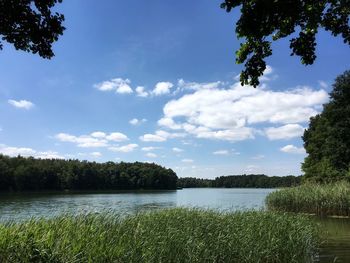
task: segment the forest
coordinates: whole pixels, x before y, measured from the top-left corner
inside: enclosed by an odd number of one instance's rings
[[[20,156],[16,157],[9,157],[4,155],[0,155],[0,191],[34,191],[89,190],[150,189],[176,189],[177,175],[173,170],[162,167],[153,163],[140,163],[142,162],[128,163],[122,162],[118,163],[110,162],[102,163],[74,160],[48,159],[36,159],[32,157],[25,158]]]
[[[100,163],[76,160],[48,159],[36,159],[32,157],[11,157],[0,154],[0,191],[4,192],[13,191],[48,191],[79,190],[126,190],[149,189],[161,190],[181,188],[200,187],[241,188],[265,188],[286,187],[300,185],[302,177],[289,176],[281,177],[275,176],[271,177],[264,175],[234,175],[217,177],[214,179],[203,179],[187,177],[179,179],[174,171],[153,163],[146,163],[138,162],[130,163],[122,162],[118,163],[112,162]]]
[[[247,175],[233,175],[216,177],[215,179],[201,179],[189,177],[185,178],[178,178],[178,187],[186,188],[201,187],[206,187],[229,188],[266,188],[289,187],[299,185],[301,184],[302,176],[292,176],[292,175],[280,177],[281,176],[269,176],[262,174],[253,174]]]

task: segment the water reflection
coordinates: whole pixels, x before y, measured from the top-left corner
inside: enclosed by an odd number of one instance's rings
[[[319,219],[318,221],[320,222],[322,231],[322,236],[325,241],[323,243],[320,249],[320,255],[319,262],[324,263],[331,263],[335,262],[344,263],[350,263],[350,219],[342,218],[328,218],[326,219]]]

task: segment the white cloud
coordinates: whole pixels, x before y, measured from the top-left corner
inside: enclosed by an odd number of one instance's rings
[[[171,151],[178,153],[182,152],[185,150],[175,147],[171,149],[173,150]]]
[[[55,138],[62,142],[70,142],[75,144],[79,147],[86,148],[103,147],[107,147],[111,141],[115,142],[119,142],[129,140],[127,136],[119,132],[113,132],[109,134],[107,134],[103,132],[97,131],[99,132],[94,132],[89,135],[85,135],[77,136],[65,133],[60,133],[55,135]]]
[[[148,120],[144,118],[142,119],[132,118],[134,119],[132,119],[128,122],[132,125],[136,125],[134,126],[139,125],[146,122]]]
[[[31,148],[23,147],[13,147],[7,146],[3,144],[0,144],[0,152],[1,154],[10,156],[14,157],[20,155],[26,157],[32,156],[33,157],[44,159],[63,159],[64,157],[53,151],[39,152]]]
[[[214,151],[213,154],[216,155],[229,155],[229,151],[227,150],[216,150],[218,151]]]
[[[262,75],[259,79],[259,81],[264,82],[266,82],[274,79],[278,76],[276,75],[272,75],[274,71],[274,70],[271,66],[267,65],[265,71],[264,69],[263,77]]]
[[[152,153],[150,153],[150,152],[146,154],[147,157],[151,158],[155,158],[158,156],[156,154]]]
[[[129,140],[129,139],[125,134],[118,132],[113,132],[106,136],[106,138],[107,140],[112,141],[118,142],[125,141]]]
[[[152,92],[155,96],[158,96],[170,93],[170,89],[174,86],[171,82],[158,82],[155,86],[155,87]]]
[[[265,156],[261,154],[254,156],[250,159],[256,160],[260,160],[265,158]]]
[[[144,147],[140,149],[143,151],[147,151],[145,152],[150,151],[156,150],[161,148],[159,147],[155,147],[152,146],[148,147]]]
[[[275,128],[276,127],[270,127],[265,129],[265,133],[267,137],[271,140],[288,139],[294,138],[296,137],[300,137],[303,135],[305,128],[298,124],[288,124],[283,126]]]
[[[254,138],[254,133],[260,132],[253,127],[257,124],[281,124],[286,126],[282,129],[278,130],[266,130],[270,134],[270,138],[276,138],[283,135],[271,135],[273,133],[282,133],[284,128],[286,131],[283,137],[299,136],[303,128],[298,124],[308,121],[310,117],[316,115],[320,106],[324,103],[328,101],[328,93],[324,90],[314,90],[308,87],[298,87],[292,90],[284,91],[276,91],[270,90],[265,86],[255,89],[248,86],[241,87],[240,83],[236,83],[228,88],[199,89],[190,94],[186,94],[179,98],[169,101],[163,108],[164,116],[157,122],[161,126],[170,129],[183,130],[187,133],[199,138],[215,139],[231,141],[239,141]]]
[[[108,149],[115,152],[121,152],[126,153],[134,151],[138,146],[137,144],[130,144],[126,145],[117,147],[113,146],[114,147],[109,147]]]
[[[65,157],[61,155],[57,152],[53,151],[48,151],[44,152],[36,152],[34,155],[34,157],[44,159],[64,159]]]
[[[181,161],[184,163],[192,163],[195,161],[191,159],[182,159]]]
[[[96,132],[91,133],[91,136],[97,138],[105,138],[106,137],[106,133],[98,131]]]
[[[231,152],[235,155],[240,155],[240,152],[238,152],[234,149],[231,149]]]
[[[183,133],[171,133],[161,130],[159,130],[154,133],[156,134],[144,134],[144,135],[139,137],[140,140],[146,142],[163,142],[167,140],[168,139],[185,137],[185,134]]]
[[[320,87],[324,89],[328,88],[328,84],[324,81],[320,80],[319,83]]]
[[[220,82],[222,81],[210,82],[206,83],[188,82],[182,79],[179,79],[177,85],[178,88],[177,91],[186,90],[194,90],[209,89],[213,89],[217,88],[224,83]]]
[[[305,149],[302,147],[299,148],[293,145],[287,145],[285,146],[280,149],[282,152],[296,154],[305,154]]]
[[[18,101],[10,99],[9,98],[8,103],[11,105],[17,108],[19,108],[23,109],[28,110],[34,107],[34,104],[32,102],[25,100],[20,100]]]
[[[259,167],[260,166],[254,165],[249,165],[245,168],[245,172],[248,173],[253,173],[257,172],[257,171]]]
[[[108,141],[104,139],[96,138],[86,135],[79,136],[79,137],[72,135],[64,133],[60,133],[56,135],[55,134],[55,138],[62,142],[69,142],[74,143],[79,147],[86,148],[101,147],[105,147],[108,145]]]
[[[31,148],[21,147],[9,147],[1,144],[0,147],[0,152],[5,155],[11,156],[15,156],[19,155],[24,156],[32,156],[37,152]]]
[[[158,124],[159,126],[163,126],[171,129],[180,129],[183,127],[180,125],[175,123],[173,119],[169,118],[160,118],[162,119],[158,120]]]
[[[145,92],[145,88],[142,86],[138,86],[135,90],[137,94],[137,96],[142,97],[146,97],[150,94],[146,91]]]
[[[167,140],[167,139],[159,135],[155,134],[145,134],[142,136],[140,136],[140,140],[146,142],[163,142]]]
[[[102,156],[103,155],[99,152],[93,152],[92,151],[91,156],[98,158]]]
[[[113,91],[113,89],[116,93],[125,94],[133,93],[133,91],[131,87],[130,86],[131,81],[129,79],[125,79],[125,80],[121,78],[115,78],[108,81],[105,81],[94,85],[94,87],[101,91]]]

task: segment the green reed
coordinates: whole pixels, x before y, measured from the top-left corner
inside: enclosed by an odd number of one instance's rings
[[[124,218],[111,214],[70,216],[66,215],[51,219],[34,219],[21,223],[6,223],[0,224],[0,262],[133,262],[272,262],[308,262],[311,258],[317,245],[317,230],[306,217],[272,212],[254,211],[222,213],[206,210],[178,208],[134,215]]]
[[[311,184],[307,184],[296,187],[283,189],[269,194],[266,199],[266,204],[269,210],[273,210],[291,212],[314,214],[322,216],[350,216],[350,183],[346,182],[338,182],[338,183],[323,185]]]

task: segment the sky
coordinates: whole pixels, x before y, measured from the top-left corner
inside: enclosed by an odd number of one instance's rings
[[[289,38],[273,44],[273,55],[267,59],[268,66],[258,88],[240,85],[236,78],[244,66],[235,64],[235,53],[240,43],[234,32],[238,11],[227,13],[219,7],[222,1],[204,0],[185,1],[157,0],[102,1],[84,0],[66,1],[56,8],[65,15],[65,33],[54,45],[55,57],[49,61],[35,55],[16,50],[10,45],[5,44],[0,56],[0,153],[12,156],[20,155],[41,158],[54,158],[77,159],[101,162],[110,161],[132,161],[153,162],[174,170],[180,177],[192,176],[203,178],[213,178],[224,175],[249,173],[261,173],[280,176],[301,174],[301,164],[306,155],[301,137],[310,117],[320,112],[323,104],[327,102],[335,77],[349,68],[350,51],[340,38],[335,38],[327,32],[320,31],[317,38],[317,60],[311,67],[300,64],[300,58],[290,56]]]

